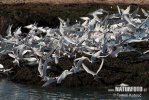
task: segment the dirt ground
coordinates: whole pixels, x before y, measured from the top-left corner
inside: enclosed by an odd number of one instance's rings
[[[41,3],[56,4],[69,4],[76,3],[74,4],[89,3],[98,3],[102,4],[100,3],[109,4],[120,4],[118,3],[123,4],[133,4],[144,5],[149,4],[149,0],[0,0],[0,3],[5,4],[10,4],[15,3],[13,4],[22,3]]]

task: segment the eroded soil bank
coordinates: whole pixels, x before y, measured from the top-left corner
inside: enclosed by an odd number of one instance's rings
[[[21,3],[23,4],[0,4],[0,31],[2,35],[4,35],[9,25],[13,24],[13,30],[17,28],[18,27],[23,26],[37,22],[39,26],[48,26],[52,28],[55,27],[59,26],[59,21],[57,17],[60,17],[66,20],[68,18],[70,18],[71,23],[75,22],[76,20],[80,20],[79,16],[80,17],[84,16],[88,16],[87,14],[100,8],[103,8],[108,11],[112,13],[113,12],[117,12],[117,10],[116,5],[102,4],[103,5],[95,4],[72,4],[58,5],[40,4],[25,4]],[[139,6],[140,8],[142,7],[146,9],[148,9],[148,6],[143,5],[131,5],[131,10],[133,10],[137,8]],[[121,5],[123,4],[119,5],[124,8],[126,8],[126,5]],[[21,31],[26,32],[26,31],[23,27]],[[112,5],[112,9],[111,7]]]
[[[0,31],[2,35],[5,35],[5,32],[7,28],[10,24],[13,24],[13,30],[16,28],[20,26],[24,26],[32,23],[37,22],[39,26],[48,26],[53,28],[59,26],[59,21],[56,17],[60,17],[64,19],[70,18],[72,24],[73,23],[81,17],[79,16],[87,16],[88,13],[93,11],[99,8],[103,8],[108,11],[112,12],[116,12],[116,6],[114,5],[107,5],[89,4],[81,5],[77,4],[61,5],[51,5],[51,6],[47,4],[24,4],[6,5],[2,4],[4,5],[0,5]],[[94,87],[113,86],[122,83],[126,83],[133,86],[140,86],[149,87],[149,60],[147,59],[139,59],[140,54],[139,54],[135,52],[131,52],[129,53],[122,53],[117,57],[119,58],[114,58],[110,57],[106,58],[103,68],[99,74],[100,78],[96,79],[95,79],[90,75],[85,72],[82,72],[68,76],[62,83],[60,86],[68,87],[80,87],[85,86],[90,87]],[[9,75],[8,79],[12,80],[12,81],[21,83],[39,85],[41,86],[43,83],[38,75],[39,75],[37,68],[38,64],[37,66],[28,66],[24,63],[22,61],[21,66],[21,67],[16,66],[11,62],[14,60],[9,58],[8,55],[3,55],[5,56],[1,56],[0,61],[6,68],[10,68],[13,67],[12,73],[9,73]],[[53,66],[59,69],[59,73],[52,70],[48,70],[49,75],[53,76],[57,76],[58,75],[64,70],[70,68],[73,63],[73,59],[69,59],[64,57],[65,58],[60,59],[60,63],[58,65],[52,64],[50,65]],[[96,71],[98,68],[100,64],[100,59],[98,62],[94,64],[86,63],[91,70]],[[139,43],[141,44],[133,45],[137,48],[145,49],[149,49],[149,43]],[[132,5],[132,10],[137,8],[140,5]],[[140,8],[142,7],[148,10],[147,6],[140,6]],[[27,32],[27,30],[23,28],[22,29],[23,32]],[[125,5],[121,5],[121,7],[126,7]],[[55,86],[59,86],[59,85],[52,84]]]

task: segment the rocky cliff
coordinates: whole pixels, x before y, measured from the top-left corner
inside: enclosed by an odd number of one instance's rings
[[[81,16],[85,16],[90,12],[95,10],[99,8],[106,8],[104,9],[112,12],[116,11],[116,7],[112,5],[108,5],[89,4],[81,5],[77,4],[61,5],[57,5],[39,4],[10,4],[13,0],[8,1],[4,0],[0,1],[3,3],[9,3],[9,5],[3,4],[1,4],[0,9],[0,31],[2,35],[5,35],[5,32],[8,26],[8,25],[13,24],[13,29],[14,29],[19,26],[24,26],[32,23],[37,22],[39,26],[43,26],[56,27],[59,25],[59,21],[56,17],[62,17],[63,19],[70,18],[72,23]],[[128,53],[122,53],[116,58],[108,57],[105,61],[103,68],[99,74],[100,78],[99,79],[95,79],[90,75],[84,72],[82,72],[78,74],[73,74],[69,76],[62,82],[61,86],[70,87],[87,86],[91,87],[91,86],[95,87],[108,86],[113,86],[117,84],[119,84],[123,82],[134,86],[140,86],[149,87],[149,60],[147,59],[137,59],[140,55],[135,52],[132,52]],[[33,84],[42,85],[43,83],[38,75],[37,66],[25,66],[23,63],[21,67],[14,66],[12,63],[12,59],[11,59],[6,55],[1,57],[0,62],[1,63],[8,68],[13,67],[14,67],[13,71],[10,75],[9,79],[13,81],[28,84]],[[61,67],[62,71],[68,66],[72,64],[72,59],[65,58],[60,61],[59,65],[52,65],[54,66]],[[98,63],[92,64],[88,64],[91,69],[96,71],[100,64],[100,61],[96,62]],[[137,48],[148,49],[148,43],[143,43],[141,44],[133,45],[137,47]],[[56,75],[58,74],[49,70],[50,75]],[[134,9],[139,6],[137,6],[137,5],[133,5],[133,9]],[[23,28],[22,27],[22,31],[24,32],[28,31]],[[143,7],[147,9],[147,6],[143,6]],[[25,0],[26,3],[29,0]],[[65,64],[64,61],[68,61]],[[32,2],[35,1],[36,0],[32,0]],[[110,7],[113,6],[112,8]]]

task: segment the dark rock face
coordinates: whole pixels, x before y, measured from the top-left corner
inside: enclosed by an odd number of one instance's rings
[[[72,23],[81,16],[85,16],[88,12],[93,11],[96,9],[97,9],[97,5],[92,8],[91,7],[93,6],[89,5],[86,5],[82,6],[76,5],[76,7],[73,5],[58,5],[52,6],[45,4],[17,4],[15,5],[0,5],[0,31],[2,35],[4,35],[9,25],[13,24],[13,30],[14,30],[18,27],[27,25],[35,23],[35,22],[38,23],[38,26],[49,26],[50,28],[54,28],[58,26],[59,26],[59,21],[57,17],[61,17],[65,19],[70,18]],[[23,28],[22,27],[22,31],[24,32],[28,31]],[[77,10],[76,8],[77,6]]]
[[[73,87],[107,87],[117,85],[121,83],[126,83],[133,86],[140,86],[149,87],[149,62],[148,60],[138,60],[139,54],[131,52],[127,54],[128,59],[125,59],[126,54],[121,53],[118,57],[119,58],[114,58],[110,57],[106,58],[104,65],[102,69],[98,74],[99,78],[95,78],[91,75],[87,73],[84,71],[74,74],[68,76],[63,80],[61,84],[51,84],[51,86]],[[13,80],[11,81],[27,84],[32,84],[40,86],[45,82],[42,82],[40,77],[38,76],[39,74],[37,67],[39,65],[35,66],[27,66],[21,62],[20,67],[16,66],[14,66],[12,62],[14,60],[5,55],[0,60],[0,61],[6,68],[10,68],[13,67],[12,71],[14,72],[8,74],[8,79]],[[62,59],[60,59],[60,63],[56,65],[57,64],[52,64],[48,63],[52,66],[60,70],[58,71],[60,72],[56,72],[52,70],[48,70],[48,75],[51,76],[58,76],[63,70],[71,68],[73,61],[72,59],[64,58]],[[91,70],[96,71],[100,65],[100,60],[97,61],[99,62],[92,64],[88,63],[90,62],[85,62],[85,66],[86,64]]]
[[[30,6],[32,7],[27,6],[23,7],[25,8],[21,7],[25,5],[17,5],[15,6],[4,6],[0,7],[2,10],[0,14],[0,30],[2,35],[4,35],[6,30],[9,25],[13,24],[13,30],[14,30],[18,27],[27,25],[33,23],[37,22],[38,24],[38,25],[54,27],[58,26],[59,20],[58,22],[57,16],[51,15],[50,12],[48,14],[48,10],[46,13],[45,11],[41,12],[43,10],[45,10],[41,8],[41,9],[37,7],[37,9],[38,9],[42,10],[40,11],[35,10],[36,8],[36,6]],[[23,28],[22,27],[22,31],[24,32],[28,31]]]
[[[106,58],[104,65],[102,69],[99,73],[99,78],[95,79],[92,75],[90,75],[83,71],[75,74],[70,75],[64,79],[60,85],[61,86],[68,87],[94,87],[113,86],[122,83],[126,83],[130,85],[136,86],[140,86],[149,87],[149,60],[147,59],[139,59],[140,55],[138,53],[134,52],[129,52],[131,53],[120,53],[120,55],[116,58],[114,58],[110,57]],[[87,13],[95,10],[99,8],[100,7],[105,7],[108,11],[109,7],[98,5],[60,5],[55,6],[43,5],[32,5],[28,4],[24,5],[22,4],[18,4],[20,5],[6,5],[0,6],[0,31],[2,35],[5,35],[5,32],[8,26],[8,25],[13,24],[13,31],[16,27],[20,26],[24,26],[35,22],[40,23],[37,25],[42,26],[57,27],[59,24],[57,17],[61,17],[65,19],[69,18],[73,21],[70,23],[72,23],[81,16],[86,16]],[[0,57],[0,63],[1,63],[6,67],[4,68],[9,68],[13,67],[12,71],[14,72],[10,73],[9,74],[8,79],[13,80],[11,81],[27,84],[33,84],[42,86],[41,85],[45,82],[42,82],[40,77],[37,75],[39,75],[38,68],[37,70],[38,65],[34,66],[29,66],[23,63],[21,63],[20,67],[16,66],[12,63],[13,59],[9,58],[8,55],[4,55]],[[70,69],[73,64],[73,59],[70,59],[66,57],[65,57],[61,59],[60,60],[59,64],[55,65],[57,64],[50,63],[50,65],[58,69],[60,71],[48,70],[48,74],[51,76],[56,76],[60,75],[61,72],[66,69]],[[96,62],[98,63],[91,64],[87,62],[84,63],[91,69],[91,70],[96,71],[100,65],[100,59]],[[149,43],[143,43],[139,44],[132,44],[135,48],[149,49],[148,44]],[[28,31],[23,28],[22,29],[23,33]],[[114,7],[112,11],[116,11]],[[56,84],[55,84],[53,85],[56,86],[60,86]]]
[[[0,34],[5,35],[6,29],[7,29],[9,25],[13,24],[12,30],[14,31],[17,27],[23,26],[35,23],[35,22],[38,23],[38,26],[48,26],[52,28],[57,28],[55,27],[59,26],[59,21],[57,17],[60,17],[66,20],[68,18],[70,18],[70,23],[74,23],[76,20],[80,20],[80,18],[78,17],[85,16],[89,16],[88,13],[96,10],[100,8],[103,8],[108,11],[112,12],[112,13],[116,11],[117,13],[117,9],[116,6],[112,5],[108,5],[88,4],[81,4],[83,5],[75,4],[58,5],[40,4],[25,4],[21,3],[23,4],[15,4],[10,5],[0,4]],[[135,5],[131,5],[132,9],[135,9],[139,6]],[[25,32],[27,32],[27,30],[22,27],[22,31]],[[121,7],[126,7],[126,5],[121,5]],[[147,9],[147,6],[143,6],[143,8]],[[112,8],[110,7],[113,6]]]

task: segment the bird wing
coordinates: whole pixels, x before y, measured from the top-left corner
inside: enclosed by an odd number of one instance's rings
[[[55,78],[50,78],[41,86],[44,87],[45,87],[49,85],[54,82],[56,82],[56,78],[54,77]]]
[[[0,65],[0,69],[3,69],[4,67],[1,63]]]
[[[21,34],[22,32],[21,31],[21,27],[19,27],[14,33],[15,36],[17,36]]]
[[[15,60],[16,56],[16,55],[9,53],[8,55],[12,58],[14,58]]]
[[[4,72],[8,72],[12,70],[14,68],[10,68],[8,69],[4,69],[3,73]]]
[[[12,34],[11,30],[13,25],[9,25],[9,26],[6,32],[7,36],[10,36],[11,38]]]
[[[33,52],[38,56],[41,57],[43,56],[41,52],[36,48],[32,48]]]
[[[63,24],[66,23],[64,20],[59,17],[57,18],[61,21],[59,22],[62,22]]]
[[[24,56],[27,52],[31,52],[31,50],[25,50],[22,52],[22,56]]]
[[[143,8],[141,8],[142,12],[143,12],[144,16],[149,16],[149,12],[148,14]]]
[[[96,73],[96,76],[102,68],[104,63],[104,58],[102,58],[102,61],[99,68]]]
[[[124,14],[129,14],[130,10],[130,6],[128,6],[125,11],[124,9],[122,12]]]
[[[127,16],[128,15],[124,15],[124,18],[127,22],[135,27],[137,26],[132,22],[131,21]]]
[[[66,70],[64,70],[61,75],[57,78],[57,83],[61,83],[61,81],[69,75],[73,73],[73,72]]]
[[[142,53],[145,54],[149,52],[149,50],[148,50],[144,52]]]
[[[139,6],[131,15],[131,17],[133,17],[137,16],[138,10],[139,12]]]
[[[82,66],[85,71],[90,74],[94,76],[95,74],[96,76],[96,73],[92,71],[83,63],[82,62]]]
[[[39,62],[38,67],[38,71],[40,75],[41,78],[43,75],[42,63],[42,59],[40,59]]]
[[[38,60],[34,57],[30,57],[32,58],[23,58],[23,60],[25,60],[29,62],[34,62]]]
[[[48,61],[47,58],[43,64],[43,77],[45,77],[47,73],[46,74],[47,71]]]
[[[121,16],[121,11],[119,7],[120,6],[117,6],[118,12]]]
[[[139,28],[146,23],[146,20],[147,22],[149,18],[149,14],[148,17],[138,26],[136,27]]]
[[[66,36],[64,36],[64,39],[68,42],[72,44],[76,44],[72,39]]]
[[[55,64],[56,64],[60,63],[59,62],[57,55],[55,58],[54,56]]]
[[[89,20],[91,18],[87,17],[80,17],[80,19],[85,20]]]

